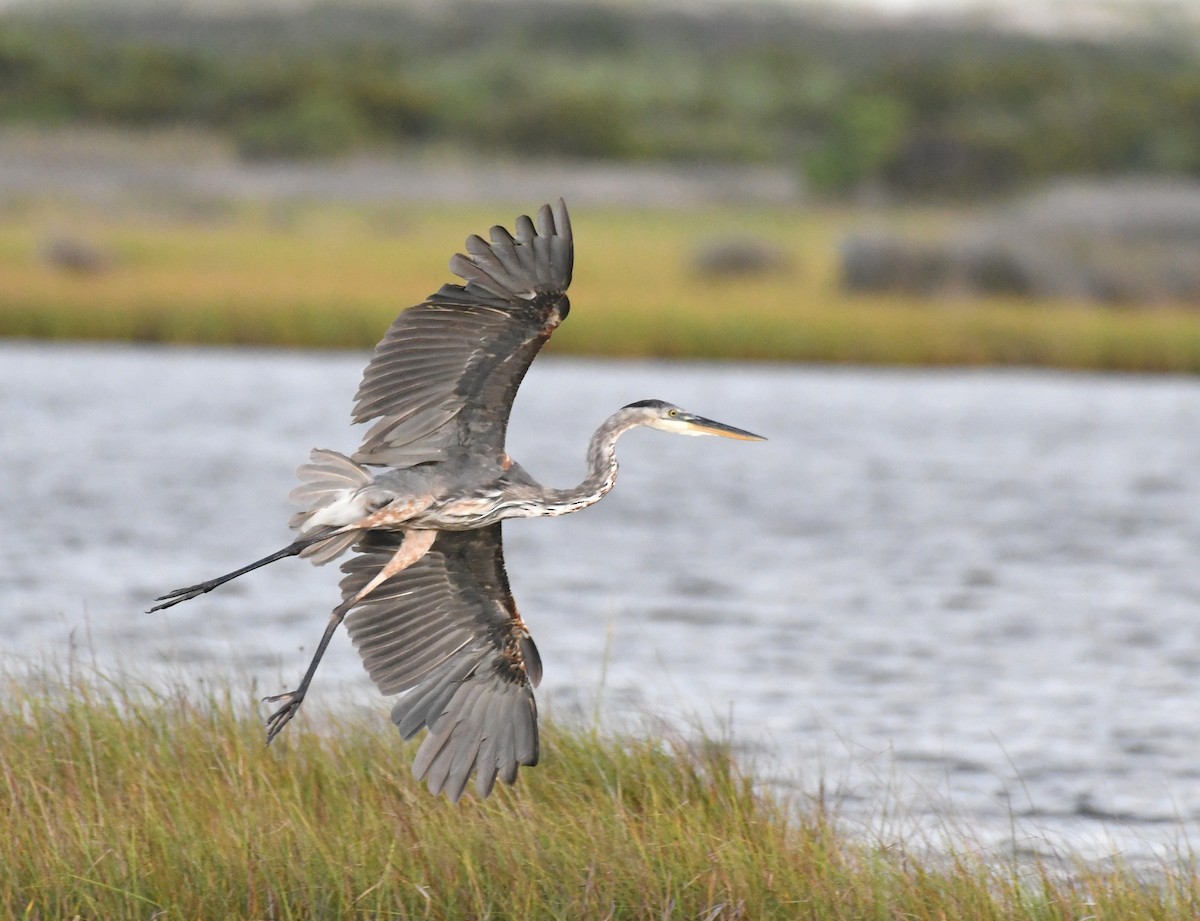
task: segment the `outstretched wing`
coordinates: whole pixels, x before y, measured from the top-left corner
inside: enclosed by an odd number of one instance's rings
[[[527,215],[516,218],[515,237],[502,227],[492,227],[490,244],[474,234],[466,240],[467,254],[455,254],[449,268],[467,284],[448,284],[424,302],[401,313],[377,347],[360,384],[353,413],[355,423],[376,420],[353,459],[363,464],[405,466],[444,458],[451,447],[466,445],[502,454],[510,410],[516,391],[534,357],[570,310],[565,293],[571,280],[573,260],[572,232],[565,203],[560,199],[556,207],[542,205],[535,224]]]
[[[475,531],[440,532],[428,553],[418,562],[375,588],[346,619],[348,632],[373,681],[385,695],[406,692],[391,713],[404,739],[411,738],[423,727],[430,729],[414,760],[413,771],[435,794],[443,792],[457,802],[474,770],[479,796],[488,796],[497,776],[509,784],[515,781],[519,765],[535,765],[539,754],[536,705],[532,690],[540,682],[541,665],[537,650],[515,607],[503,563],[500,524]],[[343,598],[353,597],[393,555],[403,537],[394,532],[369,532],[355,548],[362,554],[344,564]]]

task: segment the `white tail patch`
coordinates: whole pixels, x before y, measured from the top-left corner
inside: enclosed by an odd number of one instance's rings
[[[289,525],[303,534],[319,527],[344,525],[362,518],[366,511],[365,501],[358,495],[361,489],[373,482],[373,474],[366,468],[340,453],[323,449],[313,449],[309,462],[298,468],[297,475],[302,483],[290,492],[290,500],[308,507],[292,517]],[[318,566],[339,556],[360,536],[356,530],[336,535],[307,548],[300,554]]]

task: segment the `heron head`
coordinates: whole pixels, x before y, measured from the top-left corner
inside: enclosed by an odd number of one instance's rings
[[[676,434],[695,436],[710,435],[749,441],[766,441],[762,436],[691,413],[673,404],[660,400],[644,400],[627,405],[624,409],[637,411],[639,415],[639,423],[649,427]]]

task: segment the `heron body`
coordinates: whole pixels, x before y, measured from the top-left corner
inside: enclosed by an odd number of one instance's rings
[[[391,715],[406,739],[428,728],[412,769],[433,790],[458,800],[473,773],[479,795],[488,795],[497,777],[512,784],[519,766],[536,764],[539,753],[534,689],[542,676],[541,659],[513,599],[504,566],[500,523],[508,519],[563,515],[596,503],[613,488],[617,475],[616,441],[639,425],[674,433],[762,440],[759,436],[689,413],[665,401],[645,400],[622,407],[601,424],[588,444],[586,477],[567,490],[543,486],[507,455],[504,444],[509,414],[519,384],[534,357],[570,311],[566,293],[573,269],[573,238],[567,210],[560,199],[556,207],[543,206],[536,218],[518,217],[514,234],[494,226],[489,242],[473,235],[449,266],[466,284],[445,285],[426,301],[401,313],[376,349],[356,396],[353,421],[372,424],[353,456],[318,448],[301,468],[292,498],[304,507],[290,522],[300,534],[288,547],[227,575],[165,594],[153,611],[193,598],[250,571],[287,556],[302,555],[318,565],[354,551],[343,567],[342,603],[335,607],[305,675],[295,691],[267,699],[282,704],[268,718],[268,743],[297,712],[332,635],[343,620],[371,678],[384,694],[402,694]]]

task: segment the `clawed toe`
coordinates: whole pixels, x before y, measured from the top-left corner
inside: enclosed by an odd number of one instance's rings
[[[267,734],[267,744],[269,745],[282,729],[294,716],[304,699],[303,695],[296,692],[288,692],[284,694],[266,697],[264,701],[271,703],[285,701],[283,705],[271,713],[266,722]]]
[[[210,590],[208,586],[202,584],[178,589],[167,593],[155,599],[160,603],[149,609],[147,613],[152,613],[191,599]]]

